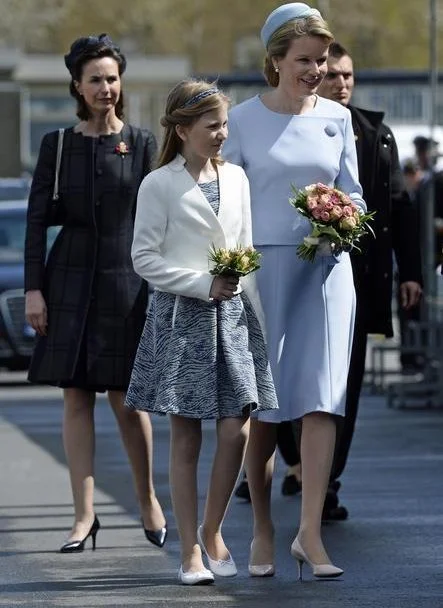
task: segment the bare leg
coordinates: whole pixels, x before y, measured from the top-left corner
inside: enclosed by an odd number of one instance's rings
[[[217,421],[217,447],[212,468],[211,477],[206,501],[202,529],[203,542],[211,558],[217,560],[226,559],[230,556],[221,534],[221,527],[237,479],[242,466],[249,432],[249,418],[225,418]]]
[[[166,525],[165,518],[155,493],[153,482],[152,428],[149,414],[131,410],[124,405],[125,393],[118,391],[108,391],[108,397],[116,418],[124,445],[130,461],[136,492],[140,507],[144,527],[150,530],[158,530]]]
[[[68,540],[82,540],[89,531],[94,519],[93,495],[94,491],[94,454],[95,450],[94,417],[95,393],[74,388],[64,389],[63,443],[69,470],[74,504],[75,521],[70,536]]]
[[[273,545],[274,529],[271,517],[271,499],[272,477],[274,468],[276,439],[276,425],[251,419],[251,431],[246,456],[246,468],[250,491],[254,518],[254,540],[251,548],[250,565],[270,565],[274,563],[274,549]]]
[[[198,572],[204,568],[201,551],[197,539],[198,500],[197,485],[197,468],[202,439],[201,424],[200,420],[191,419],[171,414],[170,419],[171,428],[170,447],[170,489],[173,508],[181,544],[181,564],[185,572]]]
[[[323,413],[311,413],[303,417],[301,441],[302,485],[302,494],[301,517],[298,538],[307,555],[314,564],[329,564],[330,560],[324,548],[321,537],[321,516],[329,480],[334,452],[336,431],[336,423],[331,415]]]

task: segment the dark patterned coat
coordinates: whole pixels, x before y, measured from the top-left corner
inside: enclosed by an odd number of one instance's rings
[[[138,188],[143,178],[150,170],[156,148],[154,136],[149,132],[125,125],[121,133],[97,138],[86,137],[70,128],[65,131],[60,177],[60,199],[56,212],[61,219],[62,228],[45,262],[46,229],[53,190],[58,132],[50,132],[43,138],[33,179],[29,202],[25,251],[25,290],[41,289],[48,308],[48,336],[38,338],[29,373],[30,382],[64,386],[77,378],[79,368],[86,370],[88,388],[100,390],[127,388],[138,342],[144,324],[147,299],[147,284],[134,272],[130,255],[133,236],[133,226]],[[117,152],[121,141],[129,147],[127,155]]]
[[[391,130],[382,122],[384,113],[365,110],[352,106],[347,106],[351,112],[356,141],[360,180],[363,190],[363,197],[370,211],[377,211],[372,225],[377,238],[366,237],[362,247],[363,254],[356,253],[351,255],[357,300],[364,312],[367,333],[379,333],[391,338],[393,334],[392,319],[393,251],[398,265],[400,283],[407,281],[422,283],[421,262],[417,211],[406,190],[398,156],[397,146]]]

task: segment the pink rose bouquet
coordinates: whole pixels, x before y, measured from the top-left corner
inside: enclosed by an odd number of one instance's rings
[[[337,253],[344,251],[350,251],[353,247],[360,251],[357,244],[363,235],[370,233],[375,235],[369,224],[375,213],[363,213],[351,199],[348,195],[339,190],[320,183],[307,186],[301,190],[292,187],[294,194],[289,200],[290,204],[309,220],[312,227],[312,231],[297,248],[297,254],[301,259],[313,261],[318,248],[324,241],[328,241],[332,252]]]

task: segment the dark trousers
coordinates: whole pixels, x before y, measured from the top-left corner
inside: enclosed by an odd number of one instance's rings
[[[357,303],[352,350],[347,382],[347,391],[344,417],[337,417],[337,437],[333,464],[330,477],[331,481],[337,480],[342,474],[346,464],[353,437],[357,415],[360,396],[364,376],[367,341],[367,335],[364,311],[361,306]]]
[[[359,400],[364,376],[367,338],[364,308],[357,303],[353,342],[347,384],[347,393],[344,417],[336,417],[337,425],[337,437],[333,464],[330,477],[331,481],[337,480],[341,475],[345,467],[351,445],[354,432],[358,409]],[[277,444],[284,460],[290,466],[298,464],[300,460],[297,437],[297,423],[283,422],[278,425]]]
[[[397,311],[400,328],[400,336],[401,346],[405,346],[405,337],[407,332],[408,324],[411,322],[418,322],[422,319],[421,309],[421,305],[415,306],[413,309],[405,310],[401,305],[400,291],[398,287],[397,292]],[[400,352],[400,362],[403,367],[407,366],[411,366],[417,369],[422,369],[424,365],[423,356],[417,353],[404,353]]]
[[[284,461],[288,467],[298,464],[300,459],[299,456],[298,443],[296,440],[296,430],[295,423],[291,421],[286,421],[277,425],[277,445]]]

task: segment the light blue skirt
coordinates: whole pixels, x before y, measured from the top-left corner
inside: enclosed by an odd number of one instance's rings
[[[246,295],[242,293],[227,301],[211,302],[155,291],[139,345],[126,398],[126,405],[134,409],[160,414],[174,414],[197,419],[214,419],[243,416],[251,411],[274,409],[278,407],[271,373],[263,336],[257,317]]]
[[[297,419],[310,412],[324,412],[343,416],[345,411],[345,398],[348,370],[351,352],[355,311],[355,295],[352,270],[349,254],[343,253],[336,257],[331,256],[319,257],[313,262],[303,261],[296,255],[296,246],[262,246],[257,248],[262,252],[262,267],[257,273],[257,281],[266,321],[268,352],[279,404],[279,410],[257,413],[256,417],[261,421],[278,422]]]

